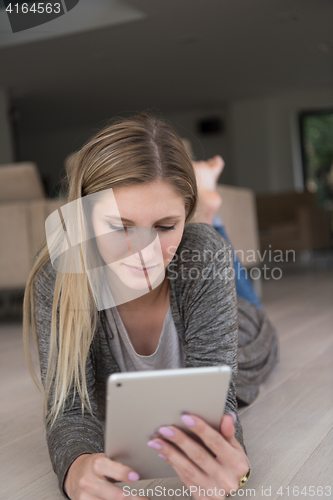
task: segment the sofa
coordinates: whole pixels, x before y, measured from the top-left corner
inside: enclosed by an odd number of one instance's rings
[[[45,237],[45,220],[49,214],[66,202],[67,200],[47,199],[36,164],[29,162],[20,162],[22,163],[0,165],[0,228],[1,232],[0,245],[0,290],[20,290],[24,288],[36,254]]]
[[[302,192],[289,191],[279,193],[257,194],[256,199],[259,229],[261,251],[263,252],[268,249],[285,251],[289,250],[293,250],[297,252],[304,250],[331,249],[331,243],[330,214],[316,205],[315,194],[306,191]]]
[[[222,204],[217,214],[221,219],[226,229],[229,238],[237,254],[238,258],[244,267],[248,269],[257,265],[260,261],[260,247],[255,196],[254,192],[247,188],[238,187],[218,184],[216,189],[222,198]]]

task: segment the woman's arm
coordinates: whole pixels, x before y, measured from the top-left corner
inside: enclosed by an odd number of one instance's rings
[[[67,398],[64,414],[58,418],[52,427],[48,424],[46,428],[46,437],[53,469],[58,476],[60,488],[63,489],[63,482],[67,471],[72,462],[83,453],[98,453],[103,451],[103,429],[100,421],[94,417],[85,409],[83,418],[81,401],[77,392],[74,398],[74,387]],[[39,272],[35,280],[34,291],[35,322],[38,344],[40,366],[42,382],[45,386],[47,369],[51,330],[52,306],[56,273],[50,264]],[[97,407],[94,396],[94,373],[91,356],[87,356],[86,373],[87,386],[93,412],[97,415]],[[47,412],[49,412],[51,402],[47,401]]]
[[[93,416],[85,408],[83,415],[81,401],[77,391],[72,388],[66,400],[64,413],[57,418],[53,426],[47,424],[46,431],[46,437],[50,456],[53,468],[58,477],[60,490],[74,500],[81,498],[82,493],[88,494],[90,499],[102,499],[109,500],[118,496],[120,490],[109,481],[107,477],[119,481],[134,481],[138,479],[138,475],[131,469],[119,463],[110,460],[103,454],[103,428],[98,415],[98,409],[95,396],[95,374],[91,355],[89,354],[86,365],[86,380]],[[49,264],[36,277],[34,289],[35,319],[42,382],[45,386],[49,350],[51,326],[53,294],[55,279],[55,272]],[[47,401],[47,412],[50,412],[50,401]]]
[[[237,375],[238,319],[237,301],[234,278],[231,246],[209,226],[201,224],[195,224],[187,232],[183,247],[179,249],[177,267],[178,276],[171,286],[180,307],[180,314],[184,322],[185,363],[187,367],[226,364],[232,368],[232,375],[224,412],[231,415],[223,415],[219,432],[214,429],[197,416],[193,415],[183,416],[182,420],[203,442],[211,450],[212,455],[202,446],[182,431],[171,425],[159,429],[160,437],[152,440],[148,445],[160,451],[160,458],[167,460],[173,467],[179,476],[191,490],[194,497],[198,499],[207,496],[199,493],[199,487],[219,492],[206,497],[222,498],[238,489],[241,480],[249,470],[249,463],[244,445],[241,425],[237,417],[237,406],[235,384]],[[182,258],[181,252],[186,250],[186,258]],[[211,250],[205,256],[205,249]]]
[[[232,368],[232,374],[224,413],[237,413],[237,406],[235,384],[237,373],[238,329],[238,316],[237,299],[235,286],[232,249],[229,244],[210,226],[206,224],[190,224],[185,229],[183,241],[178,250],[176,262],[170,273],[170,285],[182,319],[176,326],[183,329],[186,359],[185,363],[187,367],[196,366],[208,366],[226,364]],[[238,419],[235,424],[236,432],[236,438],[245,450],[241,425]]]

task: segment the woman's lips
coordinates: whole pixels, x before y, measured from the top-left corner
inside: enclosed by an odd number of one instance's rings
[[[144,268],[140,267],[131,266],[127,264],[124,264],[133,274],[143,276],[146,274],[144,273],[148,273],[157,266],[157,264],[153,266],[148,266]]]

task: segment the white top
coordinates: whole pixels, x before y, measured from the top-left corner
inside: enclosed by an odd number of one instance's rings
[[[112,354],[117,362],[121,372],[130,371],[181,368],[185,367],[184,359],[185,359],[183,347],[178,335],[173,319],[170,306],[167,312],[164,322],[162,331],[156,351],[152,354],[147,356],[138,354],[135,350],[131,342],[116,306],[105,311],[113,337],[109,343]]]

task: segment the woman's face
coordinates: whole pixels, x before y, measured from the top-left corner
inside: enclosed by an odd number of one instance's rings
[[[112,189],[117,207],[115,207],[112,196],[110,192],[94,205],[92,213],[92,222],[99,252],[111,271],[116,274],[123,284],[132,289],[141,290],[147,287],[147,282],[153,284],[161,274],[172,259],[182,238],[186,216],[184,200],[175,191],[171,185],[163,181],[159,180],[148,183]],[[119,249],[119,255],[117,256],[117,245]],[[109,233],[110,238],[104,236]],[[139,252],[134,248],[142,250]]]

